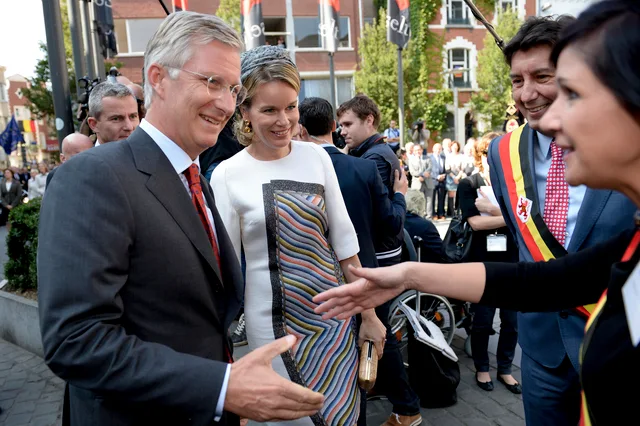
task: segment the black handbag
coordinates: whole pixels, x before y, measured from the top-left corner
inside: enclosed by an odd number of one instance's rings
[[[424,408],[437,408],[448,407],[457,403],[457,389],[461,378],[459,365],[432,348],[416,340],[414,332],[408,333],[409,380],[411,388],[416,392],[420,399],[420,406]]]
[[[473,237],[473,230],[466,220],[462,218],[462,214],[458,211],[451,221],[443,242],[443,254],[446,261],[450,263],[457,263],[467,261],[470,253],[472,239]]]

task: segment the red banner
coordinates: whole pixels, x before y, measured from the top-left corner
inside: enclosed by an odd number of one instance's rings
[[[59,145],[59,143],[57,139],[47,139],[46,142],[46,151],[49,152],[56,152],[60,150]]]

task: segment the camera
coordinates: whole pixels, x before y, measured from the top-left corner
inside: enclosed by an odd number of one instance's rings
[[[100,83],[99,77],[91,80],[86,76],[79,79],[77,84],[79,88],[84,90],[82,94],[78,97],[77,101],[79,105],[77,113],[77,118],[79,122],[83,122],[88,115],[88,103],[90,94],[92,90],[96,85]]]
[[[424,122],[422,119],[418,119],[413,125],[413,129],[418,131],[422,131],[424,127]]]
[[[344,138],[341,134],[341,126],[340,126],[333,132],[332,133],[332,139],[333,143],[337,148],[342,149],[346,146],[346,142]]]

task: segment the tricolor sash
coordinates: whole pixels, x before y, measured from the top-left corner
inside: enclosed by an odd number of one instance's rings
[[[497,141],[500,160],[503,170],[507,191],[505,195],[505,201],[513,212],[514,222],[518,228],[526,246],[535,261],[546,261],[564,256],[568,251],[557,241],[544,222],[536,194],[534,176],[534,172],[531,168],[531,161],[528,141],[530,136],[531,129],[527,123],[512,132],[505,135]],[[588,318],[595,307],[595,303],[575,308],[581,315]]]
[[[594,325],[598,320],[601,312],[607,302],[607,292],[606,288],[587,321],[585,328],[585,336],[581,347],[579,361],[581,366],[583,363],[584,355],[590,344],[595,329]],[[585,393],[583,388],[581,392],[581,416],[579,426],[592,426],[591,415]],[[640,244],[640,229],[638,229],[634,235],[621,260],[623,262],[628,262],[632,257]],[[637,226],[640,226],[638,223],[638,214],[636,214],[636,222]]]

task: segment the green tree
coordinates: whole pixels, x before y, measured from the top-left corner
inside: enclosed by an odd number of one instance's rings
[[[386,34],[386,10],[381,8],[377,19],[371,24],[365,24],[362,38],[359,42],[360,66],[355,75],[355,85],[357,91],[365,94],[371,98],[378,104],[381,114],[381,126],[385,126],[392,119],[397,119],[398,95],[397,60],[397,49],[395,45],[387,41]]]
[[[33,77],[29,79],[30,87],[20,90],[28,101],[27,106],[32,114],[38,119],[50,119],[55,116],[52,93],[50,89],[50,70],[48,56],[47,44],[40,42],[40,48],[43,54],[43,58],[38,61],[36,65]],[[60,3],[66,62],[66,65],[69,78],[69,83],[72,101],[75,105],[77,99],[76,92],[76,74],[73,65],[73,50],[68,18],[67,1],[63,0]],[[111,67],[116,66],[119,70],[124,64],[116,61],[110,62],[105,62],[105,73],[107,73]],[[50,124],[49,129],[55,129]]]
[[[216,12],[216,15],[232,26],[235,30],[241,33],[241,21],[240,2],[237,0],[221,0],[218,8]]]
[[[440,0],[415,0],[410,3],[411,38],[406,49],[403,50],[403,76],[405,99],[405,123],[409,125],[418,118],[427,118],[427,103],[433,95],[429,92],[429,88],[438,86],[441,82],[439,72],[442,66],[442,54],[443,36],[436,35],[428,29],[428,24],[432,20],[441,4]],[[372,25],[366,24],[359,45],[360,65],[355,77],[356,89],[372,98],[378,104],[382,115],[381,126],[386,126],[391,119],[397,119],[398,101],[397,46],[387,41],[386,10],[380,7],[378,17]]]
[[[497,46],[491,34],[487,33],[484,40],[484,47],[478,55],[477,81],[480,91],[472,96],[472,106],[475,112],[487,118],[490,122],[493,129],[501,128],[506,116],[507,105],[511,98],[511,84],[509,76],[509,68],[501,51]],[[497,18],[496,31],[506,42],[514,36],[522,23],[513,11],[509,10],[499,14]]]

